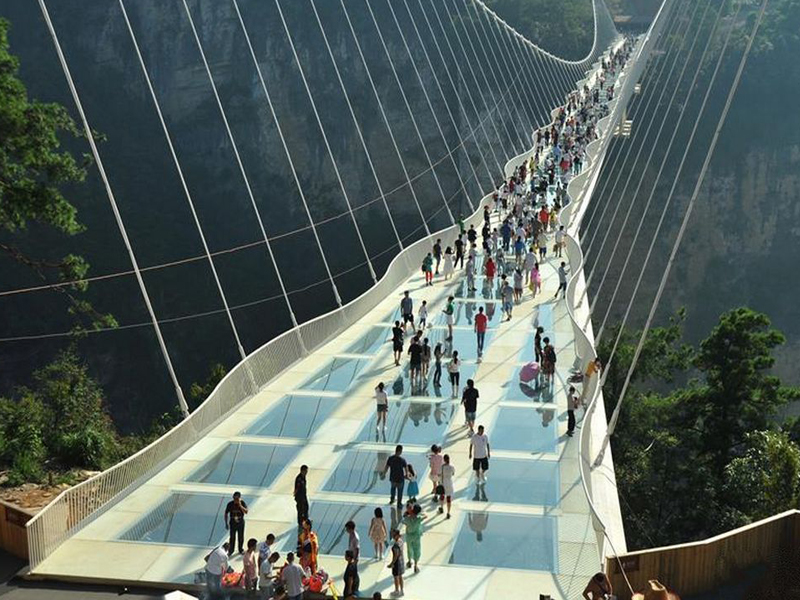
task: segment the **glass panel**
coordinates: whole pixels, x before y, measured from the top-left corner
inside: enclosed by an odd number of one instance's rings
[[[485,485],[474,485],[466,489],[460,496],[478,502],[486,502],[534,505],[552,507],[557,505],[559,500],[559,464],[554,461],[538,461],[501,458],[491,458],[489,473]]]
[[[554,453],[557,445],[557,426],[555,410],[551,409],[528,407],[501,407],[496,421],[493,427],[488,431],[493,449],[537,453]]]
[[[517,359],[521,362],[530,362],[535,360],[534,347],[535,330],[537,326],[542,326],[544,329],[543,337],[549,337],[552,343],[555,343],[556,335],[554,329],[553,305],[549,303],[539,304],[534,314],[530,331]]]
[[[348,544],[348,537],[344,530],[344,525],[349,519],[355,522],[356,530],[360,537],[360,550],[362,558],[374,558],[375,554],[373,544],[368,535],[371,520],[374,516],[375,505],[363,505],[316,501],[311,503],[310,514],[313,524],[313,528],[318,537],[320,554],[343,556]],[[388,532],[399,524],[401,513],[394,507],[382,507],[384,521]]]
[[[267,444],[230,443],[187,477],[186,481],[201,483],[269,487],[280,473],[299,451],[301,447]]]
[[[451,387],[446,366],[449,358],[443,358],[441,386],[433,386],[434,361],[431,362],[427,379],[420,384],[415,384],[412,389],[409,373],[407,362],[394,379],[387,382],[388,394],[405,397],[426,397],[431,396],[451,398]],[[467,379],[474,378],[477,368],[475,363],[462,362],[460,368],[460,387],[464,387]],[[488,333],[485,349],[488,347],[489,335]]]
[[[557,569],[556,550],[557,533],[556,518],[547,516],[528,516],[508,514],[489,514],[485,512],[470,511],[466,514],[455,542],[449,562],[453,564],[506,568],[528,569],[553,572]]]
[[[389,327],[383,326],[378,327],[374,327],[368,331],[365,335],[351,344],[345,351],[347,353],[369,355],[374,355],[380,348],[384,344],[389,342],[391,338],[391,331]]]
[[[365,368],[369,361],[365,359],[341,358],[335,358],[326,366],[322,368],[309,378],[299,389],[339,392],[343,392],[348,388],[359,372]]]
[[[387,418],[386,428],[380,431],[376,430],[376,414],[370,416],[357,437],[357,441],[373,441],[387,443],[395,445],[399,443],[419,445],[428,447],[434,443],[440,443],[443,439],[458,405],[448,401],[435,403],[429,402],[404,402],[390,403]]]
[[[523,367],[516,368],[512,377],[505,386],[506,392],[504,396],[504,400],[519,401],[530,401],[544,403],[553,403],[555,398],[553,386],[548,386],[544,385],[543,377],[540,373],[539,379],[525,383],[520,380],[520,373]]]
[[[375,451],[363,450],[345,450],[339,462],[322,487],[322,491],[374,494],[384,494],[389,495],[390,489],[388,474],[383,473],[387,460],[394,452],[394,448],[388,448]],[[414,466],[421,487],[424,480],[424,473],[427,469],[427,461],[423,454],[404,452],[403,457]]]
[[[337,398],[293,395],[289,395],[280,399],[276,405],[264,414],[254,423],[243,432],[247,435],[299,438],[308,438],[320,425],[342,400]]]
[[[458,300],[454,302],[455,309],[454,318],[454,325],[472,328],[474,324],[474,317],[478,312],[479,307],[483,306],[488,318],[488,328],[496,327],[501,322],[502,316],[498,306],[493,302],[486,304],[480,301],[470,301]],[[436,325],[446,327],[447,322],[446,316],[442,311],[438,311],[434,319],[430,320]]]
[[[210,547],[218,543],[226,536],[223,513],[230,496],[190,493],[174,493],[120,536],[120,540],[166,544],[177,544]]]

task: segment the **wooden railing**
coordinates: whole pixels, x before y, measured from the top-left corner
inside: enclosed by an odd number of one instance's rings
[[[683,597],[710,591],[734,579],[747,569],[759,565],[770,565],[775,563],[777,558],[800,552],[800,510],[791,510],[703,541],[646,550],[607,558],[606,571],[620,600],[629,600],[630,596],[620,566],[624,568],[634,590],[642,590],[649,579],[657,579]]]

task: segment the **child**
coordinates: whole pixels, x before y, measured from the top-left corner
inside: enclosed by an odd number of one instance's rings
[[[419,489],[417,480],[417,476],[414,469],[412,464],[408,462],[407,467],[408,476],[407,474],[408,483],[407,492],[411,502],[416,503],[416,499],[419,494]]]
[[[245,583],[245,588],[248,590],[256,590],[258,578],[256,563],[258,539],[250,538],[247,543],[247,549],[243,556],[243,560]]]
[[[373,542],[375,551],[376,560],[382,561],[385,544],[387,537],[387,532],[385,523],[383,519],[383,514],[382,509],[379,507],[374,510],[374,516],[371,520],[368,535]]]
[[[428,314],[427,301],[423,300],[418,313],[419,325],[420,329],[425,330],[427,323],[427,318]]]

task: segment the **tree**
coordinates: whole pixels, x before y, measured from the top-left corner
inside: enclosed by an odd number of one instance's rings
[[[725,469],[725,490],[729,499],[731,518],[735,525],[741,525],[788,510],[800,507],[800,448],[789,439],[785,433],[774,431],[757,431],[746,434],[744,454],[732,460]]]
[[[90,161],[86,155],[79,161],[61,145],[61,135],[82,138],[83,134],[63,106],[55,103],[44,103],[29,99],[25,86],[18,78],[19,60],[8,51],[8,22],[0,18],[0,229],[11,235],[22,233],[32,224],[48,227],[70,236],[85,230],[78,219],[76,207],[61,193],[61,186],[84,181]],[[77,329],[115,325],[114,317],[96,312],[90,303],[74,294],[86,290],[85,279],[89,266],[82,257],[72,254],[56,257],[33,256],[13,242],[0,241],[0,252],[15,261],[28,267],[43,281],[80,281],[72,285],[55,288],[69,300],[69,311],[78,321]]]
[[[704,384],[691,394],[686,395],[682,403],[687,426],[699,432],[703,450],[711,455],[720,469],[733,458],[734,452],[744,441],[747,432],[767,429],[778,408],[789,400],[800,397],[798,389],[782,386],[778,377],[769,372],[775,361],[772,351],[785,341],[783,334],[772,327],[768,316],[743,307],[724,313],[710,335],[701,343],[693,364],[702,374]]]

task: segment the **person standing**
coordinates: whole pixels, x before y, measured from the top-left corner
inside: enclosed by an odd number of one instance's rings
[[[258,542],[256,538],[250,538],[247,543],[247,549],[243,556],[243,573],[245,581],[245,589],[249,591],[256,591],[258,579],[257,562],[257,548]]]
[[[512,232],[512,228],[508,220],[509,219],[505,219],[501,227],[502,247],[505,252],[509,252]]]
[[[385,390],[385,386],[383,382],[380,382],[375,389],[376,409],[376,430],[385,429],[386,427],[386,420],[388,413],[388,396]]]
[[[431,447],[431,451],[428,456],[429,464],[429,477],[433,485],[432,492],[434,505],[437,501],[437,493],[436,491],[441,482],[441,470],[443,463],[443,458],[441,454],[441,448],[434,443]]]
[[[233,495],[233,499],[227,503],[224,515],[225,528],[230,531],[228,555],[232,555],[233,550],[236,546],[236,539],[238,535],[238,550],[241,555],[244,551],[244,534],[245,524],[244,520],[248,510],[247,505],[241,498],[241,493],[237,490]]]
[[[371,521],[368,534],[373,543],[374,547],[376,560],[382,560],[385,545],[387,538],[387,531],[385,522],[383,518],[383,510],[378,506],[374,511],[374,516]]]
[[[487,286],[492,289],[494,285],[494,279],[496,272],[496,266],[491,256],[489,256],[486,261],[485,269],[486,281]]]
[[[345,531],[348,536],[348,551],[352,554],[354,562],[357,563],[360,557],[360,537],[357,533],[355,523],[351,520],[345,524]]]
[[[522,272],[520,268],[516,268],[513,274],[514,288],[513,286],[514,300],[515,303],[520,303],[522,299],[523,289],[523,277]]]
[[[274,544],[275,538],[274,534],[270,533],[266,535],[265,541],[259,543],[258,548],[258,567],[260,568],[263,562],[267,560],[272,553],[272,545]]]
[[[446,518],[451,519],[451,510],[452,498],[454,494],[454,482],[455,470],[450,461],[449,455],[445,454],[443,457],[443,463],[441,469],[441,484],[436,488],[439,495],[439,514],[444,513],[444,505],[446,501],[447,509]]]
[[[259,588],[263,599],[267,600],[273,597],[274,589],[274,581],[275,577],[274,568],[275,563],[279,560],[280,554],[276,552],[272,552],[261,564],[259,567]]]
[[[433,257],[431,253],[429,253],[423,258],[422,265],[422,270],[424,274],[426,286],[433,286]]]
[[[386,462],[383,473],[385,477],[386,472],[389,471],[390,489],[390,505],[395,502],[395,496],[397,499],[397,505],[398,509],[402,508],[402,504],[405,482],[407,475],[407,461],[402,457],[403,445],[397,445],[395,449],[395,454],[389,457]]]
[[[289,552],[286,557],[287,563],[283,568],[281,572],[281,579],[285,586],[288,600],[302,600],[303,592],[303,581],[305,574],[302,568],[295,563],[295,553]]]
[[[478,308],[478,313],[474,319],[474,329],[476,333],[477,345],[477,357],[479,362],[481,361],[483,353],[486,333],[488,326],[488,319],[484,311],[484,307],[482,306]]]
[[[477,239],[477,232],[474,225],[470,225],[470,226],[467,232],[467,238],[469,243],[474,245]]]
[[[567,274],[566,263],[562,261],[558,269],[559,285],[554,297],[556,299],[558,299],[559,294],[563,289],[563,297],[566,298],[567,282]]]
[[[486,473],[489,469],[490,447],[488,436],[484,432],[484,425],[478,426],[477,433],[470,438],[469,458],[473,460],[473,470],[475,471],[476,477],[479,483],[485,483],[486,479]]]
[[[307,479],[308,465],[302,465],[299,472],[294,481],[294,489],[293,493],[296,505],[298,524],[301,527],[303,522],[308,517],[309,507],[307,492]]]
[[[596,375],[600,374],[602,370],[602,363],[599,357],[589,362],[585,371],[584,375],[580,400],[584,408],[586,407],[586,398],[588,394],[592,378]]]
[[[221,582],[222,576],[227,570],[229,553],[228,552],[230,547],[227,541],[210,552],[205,558],[206,566],[205,565],[206,583],[208,593],[211,598],[216,598],[222,596],[222,586]]]
[[[567,401],[568,425],[566,434],[572,438],[576,425],[575,409],[576,411],[580,405],[580,398],[578,397],[574,386],[570,386],[567,395]]]
[[[301,551],[300,566],[305,570],[309,570],[312,575],[316,574],[318,563],[318,555],[319,547],[317,534],[313,530],[313,523],[309,518],[305,518],[301,526],[301,531],[298,540],[298,545]]]
[[[424,382],[427,382],[427,379],[429,371],[429,367],[431,359],[431,349],[428,338],[424,338],[422,345],[422,378]]]
[[[400,325],[400,321],[395,321],[394,327],[392,329],[392,334],[393,352],[396,367],[400,365],[400,360],[403,350],[403,341],[405,333],[403,328]]]
[[[427,318],[428,314],[427,301],[423,300],[421,304],[420,308],[418,312],[418,323],[421,330],[425,329],[427,325]]]
[[[547,255],[547,236],[544,230],[541,230],[539,234],[537,239],[537,243],[539,250],[539,256],[540,260],[545,260]]]
[[[561,258],[565,241],[565,226],[561,225],[555,234],[556,257]]]
[[[544,332],[544,327],[540,326],[537,326],[535,335],[534,340],[534,346],[535,360],[541,367],[542,361],[542,335]]]
[[[442,262],[442,240],[437,239],[435,244],[433,246],[433,258],[435,262],[436,260],[436,265],[434,273],[437,275],[439,274],[439,266]]]
[[[529,247],[524,259],[523,268],[525,275],[525,283],[527,286],[530,282],[530,275],[533,268],[536,263],[536,256],[533,246]]]
[[[460,377],[460,360],[458,356],[458,351],[453,351],[451,359],[448,364],[448,369],[449,377],[452,389],[452,397],[456,398],[459,387]]]
[[[466,383],[466,387],[463,392],[461,403],[464,407],[465,413],[465,426],[469,427],[469,436],[474,435],[474,425],[476,417],[477,407],[477,401],[479,397],[479,393],[472,379],[468,379]]]
[[[541,371],[544,376],[545,382],[548,386],[553,382],[556,362],[556,353],[554,347],[551,345],[548,337],[544,337],[543,340],[544,345],[542,349],[542,354]]]
[[[393,542],[391,549],[391,556],[390,563],[386,566],[391,569],[395,587],[394,596],[401,597],[404,595],[403,588],[403,576],[405,569],[405,565],[402,547],[402,539],[399,530],[393,528],[391,535]]]
[[[504,276],[500,291],[502,301],[503,311],[506,315],[506,321],[510,321],[512,317],[513,303],[513,289],[506,278]]]
[[[409,367],[410,383],[412,387],[417,383],[417,384],[421,383],[422,358],[423,350],[422,345],[419,339],[415,337],[409,346],[408,354],[410,358],[409,363]]]
[[[410,297],[410,292],[406,290],[402,299],[401,298],[400,307],[404,330],[407,329],[408,323],[410,323],[413,330],[414,326],[413,301]]]
[[[467,261],[466,266],[466,282],[468,291],[476,291],[475,282],[475,261],[474,256],[470,255]]]
[[[357,557],[354,557],[353,551],[348,549],[345,553],[345,557],[347,564],[344,573],[344,585],[343,598],[347,600],[358,596],[360,581],[357,565]]]

